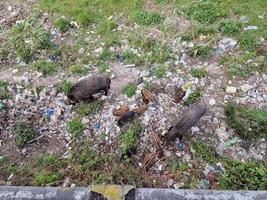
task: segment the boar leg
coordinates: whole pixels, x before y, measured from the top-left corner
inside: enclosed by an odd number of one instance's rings
[[[84,97],[83,100],[84,102],[89,103],[95,100],[94,99],[94,98],[91,94],[90,96]]]
[[[108,94],[108,92],[109,88],[107,88],[103,91],[105,91],[105,96],[109,95]]]

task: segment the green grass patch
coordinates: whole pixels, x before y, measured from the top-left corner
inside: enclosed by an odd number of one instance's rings
[[[86,104],[80,104],[78,108],[77,109],[77,113],[82,116],[89,116],[94,115],[98,113],[102,110],[103,106],[103,102],[101,101],[96,101]]]
[[[33,63],[32,63],[31,67],[36,70],[40,72],[45,76],[49,76],[55,74],[58,70],[58,64],[57,64],[53,62],[48,61],[44,61],[40,60],[41,61],[37,61]]]
[[[250,51],[255,51],[260,47],[258,38],[255,34],[247,32],[243,33],[238,37],[239,44],[240,42],[240,47],[245,50]]]
[[[143,61],[139,56],[134,53],[130,51],[127,51],[123,52],[124,63],[131,64],[136,64],[138,66],[142,64],[143,62]]]
[[[59,91],[66,94],[69,92],[72,86],[72,83],[70,81],[64,80],[59,84]]]
[[[86,75],[89,71],[89,70],[86,66],[79,64],[74,64],[76,65],[71,65],[68,70],[69,72],[73,74],[77,74]]]
[[[155,12],[150,12],[141,10],[137,10],[139,11],[136,11],[132,14],[131,19],[134,22],[140,25],[149,26],[154,25],[159,25],[163,18],[160,14]]]
[[[9,44],[11,48],[10,50],[14,51],[15,55],[21,58],[24,62],[29,62],[33,55],[38,54],[41,50],[49,48],[51,45],[50,36],[48,32],[40,25],[35,22],[37,21],[31,18],[28,18],[23,22],[17,25],[14,25],[10,32],[9,36],[8,37],[8,44]]]
[[[189,106],[197,101],[202,95],[200,91],[198,90],[197,90],[193,92],[189,94],[189,95],[185,101],[184,101],[183,105],[188,107]]]
[[[113,53],[108,50],[106,50],[106,49],[102,51],[98,57],[99,60],[103,61],[107,61],[113,59],[114,56]]]
[[[11,96],[8,89],[9,83],[6,81],[0,81],[0,100],[7,99],[9,99]]]
[[[229,21],[222,21],[219,25],[219,26],[218,30],[225,35],[233,36],[238,34],[239,33],[241,28],[242,28],[242,24],[241,22]]]
[[[85,127],[81,120],[79,119],[74,119],[67,122],[67,130],[70,134],[73,137],[77,137],[81,135],[82,135],[83,131],[84,131]]]
[[[66,19],[64,18],[58,18],[54,23],[55,27],[63,33],[67,32],[69,30],[71,26],[70,22]]]
[[[226,105],[225,110],[225,114],[227,118],[226,120],[229,126],[234,129],[239,136],[243,139],[249,142],[251,142],[258,138],[263,137],[267,138],[267,112],[252,108],[249,108],[238,106],[232,103],[230,103]]]
[[[166,73],[167,69],[166,71],[166,67],[161,66],[163,67],[158,67],[153,69],[152,71],[152,75],[157,77],[158,78],[163,78]]]
[[[190,72],[193,77],[198,78],[202,78],[206,76],[208,75],[206,74],[208,74],[206,70],[202,69],[192,69]]]
[[[38,186],[45,186],[46,184],[50,184],[54,183],[55,184],[62,178],[63,174],[61,173],[52,173],[44,170],[44,171],[41,172],[36,175],[34,179],[34,183]]]
[[[129,97],[131,97],[135,95],[137,87],[134,83],[130,83],[124,87],[122,91],[123,93],[124,94],[128,96]]]
[[[37,130],[31,124],[24,122],[17,122],[13,128],[12,127],[12,132],[15,137],[15,142],[18,147],[22,148],[30,141],[36,138],[37,136]]]
[[[104,22],[100,23],[97,31],[99,34],[105,34],[109,33],[113,30],[117,28],[118,25],[117,24],[114,20],[108,20],[106,21],[102,21]]]

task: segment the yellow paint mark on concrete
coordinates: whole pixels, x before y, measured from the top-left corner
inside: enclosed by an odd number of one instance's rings
[[[124,197],[130,190],[135,188],[134,186],[130,186],[112,185],[93,185],[91,189],[91,191],[98,193],[103,195],[103,197],[108,199],[109,200],[124,200]]]

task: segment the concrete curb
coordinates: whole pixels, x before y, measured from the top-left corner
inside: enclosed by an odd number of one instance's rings
[[[235,200],[267,200],[267,191],[228,191],[206,190],[186,190],[162,189],[138,188],[130,191],[124,198],[112,197],[108,199],[113,200],[119,199],[132,200],[173,200]],[[102,200],[106,199],[100,194],[95,193],[91,192],[91,188],[79,187],[72,188],[46,187],[20,187],[4,186],[0,188],[0,200]]]

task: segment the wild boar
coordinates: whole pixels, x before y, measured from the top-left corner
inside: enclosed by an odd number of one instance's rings
[[[103,75],[96,75],[96,76],[85,78],[79,81],[72,86],[70,90],[67,94],[67,97],[73,102],[80,102],[82,101],[87,102],[91,102],[93,99],[94,101],[93,95],[98,93],[101,91],[105,91],[105,95],[107,95],[110,88],[111,81],[110,78],[107,77]]]

